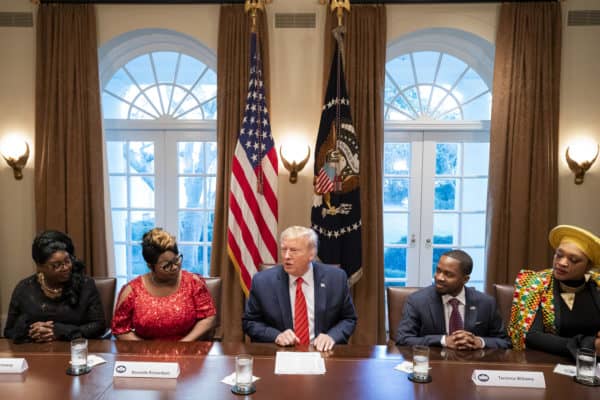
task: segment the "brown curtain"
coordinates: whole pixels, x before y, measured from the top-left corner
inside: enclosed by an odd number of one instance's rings
[[[489,174],[487,251],[488,255],[486,288],[490,293],[492,283],[512,283],[519,269],[526,267],[537,268],[549,266],[551,254],[547,239],[549,231],[557,222],[558,128],[561,45],[561,8],[559,2],[545,3],[503,4],[501,8],[496,43],[490,147],[490,169]]]
[[[360,145],[360,175],[362,234],[362,256],[363,276],[352,288],[354,301],[358,316],[357,328],[352,337],[352,344],[380,344],[385,343],[386,334],[385,327],[383,253],[382,179],[369,179],[369,177],[382,177],[383,153],[383,103],[386,49],[386,9],[384,5],[353,5],[350,14],[345,18],[346,32],[344,44],[345,60],[345,71],[353,121]],[[331,33],[333,27],[337,26],[337,18],[332,13],[328,13],[325,30],[324,88],[327,82],[334,46],[334,39]]]
[[[222,292],[221,307],[223,316],[221,326],[216,335],[224,341],[243,341],[241,322],[245,298],[241,289],[239,276],[228,256],[227,247],[228,206],[231,165],[243,114],[247,95],[249,74],[249,45],[251,26],[250,17],[244,13],[244,5],[222,5],[220,9],[217,67],[217,137],[218,159],[216,201],[211,260],[211,275],[222,277]],[[257,21],[263,68],[263,77],[267,99],[269,102],[269,79],[268,28],[265,14],[260,12]]]
[[[104,208],[101,112],[100,107],[95,8],[90,5],[40,4],[37,18],[35,176],[36,230],[57,229],[68,233],[74,241],[78,257],[85,261],[91,274],[97,276],[107,276]]]

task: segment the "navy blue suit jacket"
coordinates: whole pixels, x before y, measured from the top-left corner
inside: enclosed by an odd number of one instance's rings
[[[413,293],[408,297],[404,307],[403,315],[397,330],[397,345],[418,345],[441,346],[441,339],[446,333],[446,329],[443,305],[441,295],[437,293],[434,286],[430,286]],[[465,308],[464,329],[484,339],[486,348],[510,348],[510,342],[500,315],[497,309],[495,299],[470,287],[465,287],[465,297],[466,303]]]
[[[244,333],[248,335],[254,342],[274,342],[277,336],[282,332],[293,327],[289,289],[289,276],[280,264],[271,268],[258,273],[253,277],[251,289],[242,320]],[[349,293],[346,274],[342,269],[318,263],[313,262],[315,315],[314,322],[315,337],[322,333],[329,335],[337,343],[346,343],[355,329],[357,318],[352,300]]]

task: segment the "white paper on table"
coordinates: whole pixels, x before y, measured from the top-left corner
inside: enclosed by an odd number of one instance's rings
[[[554,369],[553,372],[555,373],[573,377],[574,376],[576,375],[576,366],[574,365],[557,364]]]
[[[236,381],[236,374],[235,372],[225,377],[221,380],[221,382],[231,386],[235,385]],[[254,376],[252,378],[252,382],[256,382],[256,381],[261,378]]]
[[[93,354],[89,354],[87,358],[87,366],[91,368],[101,364],[106,363],[106,360],[99,356]],[[71,361],[68,362],[71,364]]]
[[[403,361],[402,363],[395,366],[394,369],[395,369],[402,372],[409,373],[409,374],[413,372],[413,362],[409,361]]]
[[[306,375],[325,374],[326,370],[324,360],[319,352],[276,352],[275,369],[275,374],[291,374]]]

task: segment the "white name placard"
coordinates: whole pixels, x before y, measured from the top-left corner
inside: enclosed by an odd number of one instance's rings
[[[473,382],[478,386],[497,386],[510,387],[533,388],[545,388],[546,386],[543,372],[533,371],[519,371],[497,370],[474,370],[472,377]]]
[[[27,361],[23,358],[0,358],[0,373],[22,373],[28,369],[28,365]]]
[[[163,362],[140,362],[120,361],[116,361],[115,364],[113,376],[116,377],[139,378],[177,378],[180,372],[180,369],[178,363]]]

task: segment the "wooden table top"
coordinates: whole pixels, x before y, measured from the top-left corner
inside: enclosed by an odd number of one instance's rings
[[[0,357],[25,357],[29,364],[29,371],[19,375],[0,374],[0,397],[4,399],[138,399],[227,399],[242,398],[231,393],[228,385],[221,383],[221,379],[234,372],[234,356],[241,353],[254,354],[254,375],[262,378],[256,383],[257,393],[245,397],[253,399],[495,399],[600,399],[600,388],[588,387],[573,382],[572,378],[552,373],[556,363],[573,364],[571,360],[534,351],[491,350],[467,352],[448,351],[440,348],[431,348],[431,372],[434,382],[427,384],[416,384],[408,381],[405,373],[394,370],[394,366],[411,357],[411,348],[399,348],[393,345],[379,346],[339,345],[331,352],[323,354],[327,371],[323,376],[274,375],[275,355],[277,351],[309,351],[311,347],[281,348],[271,344],[257,344],[205,342],[184,343],[170,342],[149,342],[89,341],[89,353],[101,356],[108,362],[95,367],[88,375],[73,377],[64,374],[70,358],[69,343],[26,344],[16,345],[5,339],[0,339]],[[503,369],[544,372],[547,389],[483,388],[475,386],[471,379],[473,369]],[[112,378],[115,360],[179,362],[181,375],[176,379]]]

